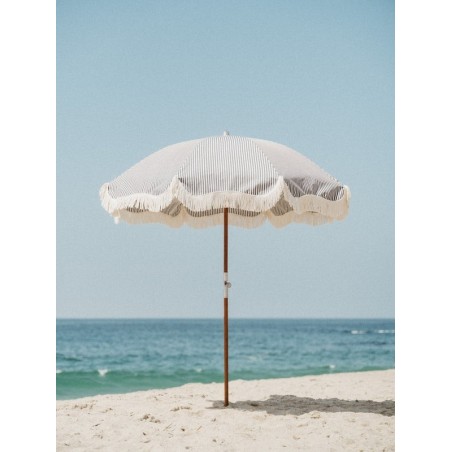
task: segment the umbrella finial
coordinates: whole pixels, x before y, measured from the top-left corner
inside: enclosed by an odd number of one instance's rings
[[[223,136],[229,136],[230,134],[228,130],[226,130],[223,132]]]

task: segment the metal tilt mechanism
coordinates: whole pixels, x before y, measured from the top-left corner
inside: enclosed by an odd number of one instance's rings
[[[228,208],[224,208],[224,406],[228,406],[229,402],[228,397],[228,384],[229,380],[228,375],[228,290],[231,286],[231,284],[228,280]]]

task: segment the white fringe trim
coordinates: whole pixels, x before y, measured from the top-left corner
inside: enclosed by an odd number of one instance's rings
[[[174,197],[178,199],[185,207],[194,212],[201,212],[212,209],[233,208],[254,212],[263,212],[273,207],[279,200],[285,184],[283,177],[279,177],[275,185],[270,192],[264,195],[254,195],[236,192],[218,192],[210,193],[205,195],[197,196],[191,194],[186,190],[185,186],[176,179],[177,183],[173,178],[172,185],[175,181],[175,188]]]
[[[314,212],[322,215],[323,216],[337,220],[341,220],[347,217],[350,197],[350,191],[348,187],[344,185],[344,196],[338,200],[334,201],[327,200],[319,196],[309,194],[301,197],[294,197],[285,183],[284,184],[283,193],[286,200],[293,209],[295,213],[300,214],[307,212]]]
[[[186,225],[195,228],[203,228],[215,226],[223,224],[224,218],[222,213],[209,216],[199,217],[193,217],[183,208],[178,216],[174,217],[160,213],[150,212],[133,213],[128,211],[120,211],[116,212],[115,223],[119,218],[123,221],[130,224],[144,224],[155,223],[164,224],[171,227],[176,228]],[[292,211],[282,216],[275,216],[269,210],[254,217],[248,217],[235,214],[230,212],[228,216],[229,225],[252,229],[260,226],[267,220],[272,225],[277,228],[281,228],[291,223],[303,223],[315,226],[333,222],[334,220],[315,213],[306,213],[299,215]]]
[[[192,227],[201,228],[223,224],[223,214],[196,217],[192,216],[187,212],[186,208],[194,212],[201,212],[212,209],[235,208],[252,212],[260,212],[258,216],[250,217],[229,213],[229,220],[231,225],[249,228],[259,227],[267,220],[275,227],[282,227],[292,222],[316,225],[343,219],[347,216],[351,194],[348,187],[344,185],[344,196],[336,201],[330,201],[315,195],[305,195],[299,198],[293,196],[283,178],[279,177],[275,186],[270,192],[264,195],[253,195],[230,192],[218,192],[200,196],[191,195],[180,181],[175,177],[165,192],[159,195],[141,194],[136,194],[115,199],[110,196],[108,190],[110,184],[104,184],[100,190],[101,205],[114,217],[116,222],[120,220],[133,224],[146,223],[161,223],[173,227],[179,227],[185,224]],[[280,216],[275,216],[270,210],[280,200],[281,194],[294,210]],[[170,205],[175,198],[184,205],[176,218],[160,212]],[[144,212],[130,212],[131,207],[146,211]]]

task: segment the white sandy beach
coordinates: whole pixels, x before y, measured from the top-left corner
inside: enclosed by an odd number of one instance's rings
[[[153,451],[208,451],[212,450],[231,451],[262,451],[293,450],[314,451],[394,451],[394,370],[381,371],[335,374],[292,378],[248,381],[238,380],[230,382],[230,407],[222,407],[223,385],[218,383],[206,384],[188,384],[177,388],[91,397],[68,401],[57,401],[57,450]]]

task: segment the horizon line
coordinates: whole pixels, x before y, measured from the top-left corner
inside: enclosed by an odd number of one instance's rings
[[[55,320],[223,320],[223,317],[56,317]],[[229,320],[395,320],[395,317],[229,317]]]

